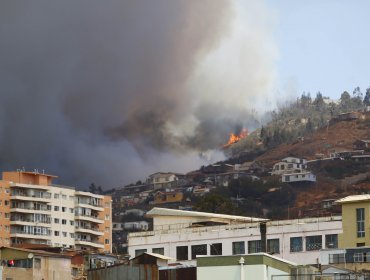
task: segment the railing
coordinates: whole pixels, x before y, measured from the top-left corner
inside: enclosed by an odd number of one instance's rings
[[[46,208],[48,207],[42,208],[44,207],[40,208],[36,207],[36,208],[32,206],[27,207],[27,206],[16,205],[12,205],[12,211],[14,208],[27,210],[42,211],[51,211],[51,209]]]
[[[79,238],[75,238],[75,241],[87,242],[92,243],[98,245],[102,245],[104,244],[91,240],[83,239]]]
[[[47,193],[32,194],[13,192],[12,191],[11,196],[19,196],[31,198],[38,198],[47,199],[51,199],[51,194]]]
[[[41,232],[29,231],[24,231],[15,229],[11,229],[10,235],[11,234],[23,234],[28,235],[45,236],[51,236],[51,233],[49,232],[43,232],[39,233]]]
[[[179,233],[180,230],[183,233],[191,233],[210,232],[214,232],[228,230],[236,230],[256,228],[258,230],[260,222],[251,222],[249,223],[244,223],[225,225],[213,226],[195,227],[191,227],[191,224],[188,223],[184,224],[173,224],[158,226],[152,231],[129,233],[129,237],[138,237],[151,236],[159,234],[172,234]],[[330,217],[326,217],[308,218],[288,220],[268,221],[267,224],[268,227],[278,226],[295,225],[301,225],[308,224],[325,222],[342,221],[342,216],[332,216]]]
[[[11,218],[10,221],[21,222],[25,222],[40,223],[51,224],[51,219],[43,220],[30,219],[18,218]]]
[[[87,226],[83,227],[79,226],[75,226],[75,229],[79,230],[77,229],[83,229],[95,231],[99,231],[99,228],[95,227],[85,227]]]

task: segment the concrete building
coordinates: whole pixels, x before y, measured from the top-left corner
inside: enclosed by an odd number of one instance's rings
[[[183,180],[186,176],[183,174],[167,172],[159,172],[149,175],[149,176],[147,180],[147,184],[152,185],[154,190],[161,189],[170,188],[175,187],[181,185]]]
[[[340,248],[352,248],[357,247],[370,246],[370,195],[367,194],[363,195],[353,195],[340,199],[335,202],[340,203],[342,207],[343,227],[343,233],[339,235],[338,239]]]
[[[3,172],[3,179],[0,183],[0,210],[5,219],[0,219],[0,227],[4,228],[0,232],[0,244],[4,245],[21,246],[25,244],[38,244],[86,250],[98,250],[111,253],[111,197],[84,192],[77,191],[73,188],[53,185],[52,181],[56,176],[18,170],[14,172]]]
[[[0,268],[2,279],[7,280],[29,279],[72,280],[71,271],[71,257],[66,255],[34,250],[22,249],[18,248],[0,247],[0,259],[3,264]]]
[[[210,279],[215,280],[222,280],[226,279],[231,280],[250,280],[255,279],[262,280],[285,279],[290,279],[290,275],[297,271],[298,265],[294,263],[263,253],[258,254],[231,256],[201,256],[197,258],[197,280],[206,280]]]
[[[153,231],[130,233],[128,237],[128,251],[131,257],[147,252],[159,253],[181,261],[187,261],[194,264],[196,255],[218,255],[222,256],[257,253],[262,251],[260,223],[265,221],[267,228],[266,238],[267,242],[267,252],[289,261],[293,261],[299,264],[315,264],[319,255],[320,249],[338,247],[338,234],[342,233],[342,217],[309,218],[294,220],[268,221],[264,219],[190,211],[177,210],[160,208],[154,208],[146,214],[153,219]]]

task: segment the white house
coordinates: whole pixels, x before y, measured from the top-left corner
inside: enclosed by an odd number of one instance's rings
[[[261,244],[260,222],[266,223],[267,229],[266,237],[267,241],[267,252],[289,261],[293,261],[299,264],[315,264],[319,255],[319,250],[323,248],[336,248],[338,243],[338,234],[342,232],[341,216],[333,217],[309,218],[292,220],[270,221],[256,218],[208,213],[160,208],[154,208],[146,214],[153,219],[154,231],[128,234],[128,252],[132,256],[145,252],[156,252],[161,251],[165,255],[180,261],[186,261],[195,264],[194,258],[198,255],[219,255],[223,256],[256,253],[261,252],[262,248]]]
[[[167,172],[158,172],[148,176],[147,183],[151,185],[152,185],[154,190],[159,189],[165,188],[169,188],[177,186],[180,182],[186,176],[183,174]]]
[[[289,183],[292,182],[316,182],[316,176],[311,172],[307,170],[307,160],[293,157],[286,157],[280,162],[274,164],[271,174],[273,175],[277,175],[281,176],[281,181]]]

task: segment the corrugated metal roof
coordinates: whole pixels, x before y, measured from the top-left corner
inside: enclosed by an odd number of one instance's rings
[[[155,207],[149,211],[146,215],[147,217],[162,216],[173,216],[194,217],[200,217],[217,218],[230,220],[234,220],[251,222],[264,221],[268,221],[268,219],[257,218],[251,217],[239,216],[220,214],[203,212],[191,211],[172,209]]]
[[[368,194],[365,194],[361,195],[353,195],[345,197],[336,201],[336,203],[349,203],[363,201],[370,201],[370,195]]]

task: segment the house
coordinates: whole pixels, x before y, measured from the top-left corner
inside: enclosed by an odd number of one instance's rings
[[[202,185],[197,185],[192,188],[192,192],[194,196],[201,196],[205,195],[205,194],[210,192],[210,188],[206,186]]]
[[[274,175],[280,175],[288,173],[301,172],[307,168],[307,162],[305,159],[301,159],[293,157],[286,157],[279,162],[275,164],[274,165],[271,174]]]
[[[160,208],[154,208],[145,215],[153,220],[153,231],[130,233],[128,237],[128,253],[133,256],[140,252],[151,252],[161,249],[165,255],[187,264],[195,264],[196,255],[218,255],[223,256],[258,253],[263,249],[261,238],[261,223],[266,223],[266,251],[278,257],[301,264],[315,264],[321,249],[337,247],[338,234],[342,233],[342,222],[340,216],[313,218],[308,218],[293,220],[269,221],[265,219],[239,216]]]
[[[230,172],[234,170],[234,166],[230,164],[212,164],[214,165],[204,166],[201,169],[201,171],[205,174],[217,174],[221,173]]]
[[[167,172],[158,172],[148,176],[147,182],[150,186],[151,185],[154,190],[160,189],[171,188],[179,186],[184,184],[185,182],[185,175],[183,174]]]
[[[281,178],[282,178],[282,182],[288,183],[301,182],[316,182],[316,176],[310,172],[308,171],[304,172],[297,172],[289,174],[283,174]]]
[[[157,204],[174,203],[178,203],[183,201],[184,196],[182,192],[178,192],[174,191],[172,192],[167,192],[157,191],[154,196],[154,200],[153,204]]]
[[[356,140],[353,144],[353,148],[357,150],[365,150],[370,148],[370,140]]]
[[[242,171],[230,171],[232,172],[221,173],[216,175],[216,185],[227,187],[228,187],[230,183],[232,180],[236,180],[240,178],[247,177],[251,179],[253,181],[259,180],[260,178],[254,175],[252,175]]]
[[[0,247],[0,260],[3,265],[1,271],[1,279],[10,279],[14,280],[19,279],[39,279],[70,280],[72,279],[71,272],[71,257],[64,254],[51,253],[45,251],[6,247]]]
[[[281,176],[281,181],[286,183],[305,182],[316,182],[316,176],[311,172],[307,170],[307,160],[293,157],[286,157],[279,162],[274,165],[271,174],[273,175],[277,175]]]

